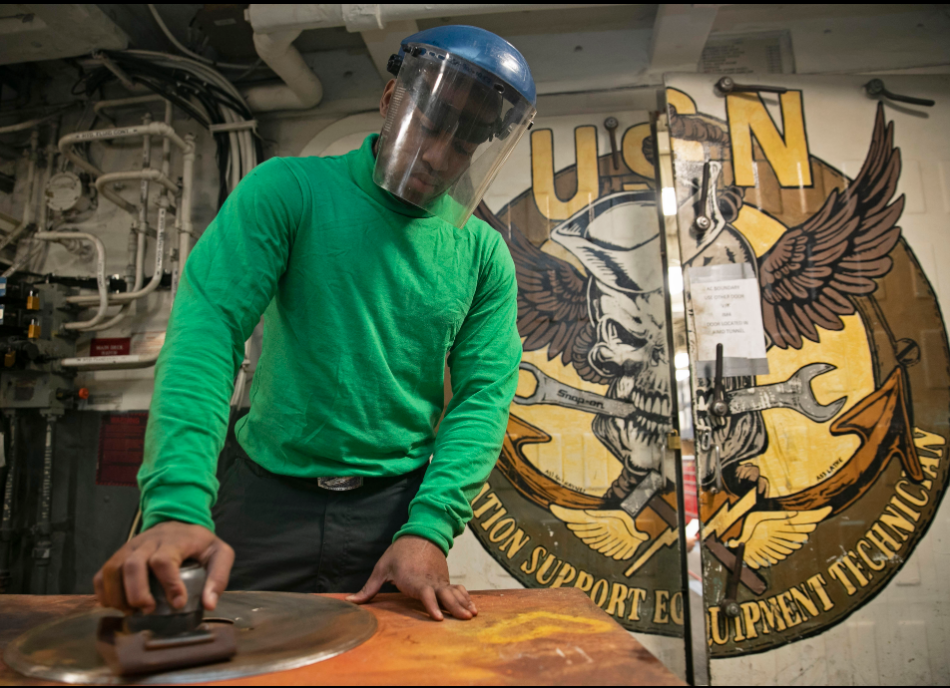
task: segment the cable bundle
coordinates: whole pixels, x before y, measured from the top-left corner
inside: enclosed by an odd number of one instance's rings
[[[214,124],[231,124],[253,119],[252,115],[240,93],[232,83],[212,67],[188,58],[144,50],[128,50],[119,52],[104,52],[105,56],[121,68],[133,82],[140,84],[170,101],[208,130]],[[239,131],[215,132],[219,173],[219,207],[244,175],[254,168],[264,154],[259,137],[254,138],[248,129]],[[73,88],[75,95],[81,91],[90,97],[107,82],[117,78],[109,69],[102,67],[85,74]]]

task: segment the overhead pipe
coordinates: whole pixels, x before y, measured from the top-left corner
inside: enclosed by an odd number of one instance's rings
[[[193,60],[218,68],[254,71],[259,63],[253,65],[245,64],[235,64],[215,61],[202,56],[186,48],[174,35],[170,30],[158,12],[155,4],[146,4],[155,21],[164,34],[179,52]]]
[[[131,303],[122,305],[113,318],[92,328],[86,328],[82,331],[105,330],[110,329],[124,320],[130,315]]]
[[[149,367],[155,364],[159,355],[159,351],[144,355],[132,355],[64,358],[59,363],[64,367],[80,371],[112,370],[135,369]]]
[[[135,85],[130,76],[106,55],[100,52],[93,52],[92,59],[98,62],[115,75],[115,76],[127,91],[134,91]]]
[[[151,168],[137,171],[125,171],[101,174],[96,180],[95,185],[98,191],[103,195],[110,194],[111,200],[137,218],[140,214],[140,207],[116,195],[117,200],[113,200],[114,192],[110,192],[107,185],[119,182],[140,180],[155,181],[173,193],[178,193],[178,186],[160,170]]]
[[[168,176],[168,158],[166,154],[167,143],[175,145],[184,152],[184,163],[182,199],[178,213],[183,215],[182,226],[189,236],[193,233],[191,218],[191,204],[195,155],[194,136],[189,134],[181,138],[167,122],[150,122],[139,126],[105,129],[73,133],[60,138],[59,149],[69,160],[92,175],[96,180],[96,188],[105,197],[131,214],[138,215],[141,208],[117,195],[108,185],[117,181],[138,180],[150,180],[159,183],[168,191],[177,195],[179,188]],[[164,137],[162,170],[146,169],[138,171],[127,171],[106,174],[76,154],[72,147],[77,143],[94,140],[105,140],[146,136],[158,135]],[[115,296],[111,302],[126,302],[150,292],[135,288],[132,292]],[[187,255],[190,245],[188,237],[180,238],[180,254]],[[74,303],[89,303],[89,297],[70,297]],[[166,105],[166,120],[170,119],[169,109]],[[139,231],[145,232],[145,228],[140,226]]]
[[[184,145],[182,195],[175,218],[179,236],[179,265],[183,266],[190,251],[190,242],[193,232],[191,217],[195,154],[194,135],[189,133],[182,141]],[[112,319],[94,329],[109,329],[128,315],[127,304],[157,290],[163,276],[164,242],[169,194],[162,197],[163,206],[159,211],[155,253],[155,269],[150,283],[141,289],[112,295],[109,300],[109,305],[127,305]],[[85,370],[106,369],[141,368],[154,364],[155,358],[134,356],[68,358],[61,361],[61,365]],[[142,174],[147,172],[149,177],[169,188],[166,182],[170,182],[164,171],[168,168],[168,158],[163,152],[162,170],[145,170],[141,172],[121,172],[100,176],[107,182],[117,180],[119,175],[127,175],[123,178],[141,178]],[[81,295],[66,298],[68,303],[87,305],[95,303],[97,297]],[[171,188],[178,190],[177,185],[171,184]],[[166,120],[171,118],[166,110]]]
[[[156,233],[155,268],[151,281],[143,288],[112,296],[107,305],[123,304],[118,314],[107,322],[84,330],[111,328],[127,316],[131,302],[156,290],[163,276],[164,242],[168,204],[180,190],[181,196],[175,216],[175,222],[179,237],[179,264],[182,270],[190,250],[190,241],[194,232],[191,215],[194,179],[195,147],[195,136],[190,133],[183,138],[178,136],[171,127],[172,111],[171,104],[166,101],[165,122],[122,129],[103,130],[93,137],[94,132],[84,132],[71,135],[72,140],[60,140],[60,150],[71,150],[71,146],[79,140],[95,138],[122,138],[139,135],[161,134],[164,138],[161,170],[147,169],[137,172],[123,172],[97,175],[97,188],[101,190],[105,184],[123,179],[149,179],[157,182],[163,186]],[[132,369],[150,367],[157,361],[159,351],[148,354],[102,357],[73,357],[59,360],[62,367],[83,371]],[[169,179],[171,143],[183,150],[183,172],[181,189]],[[87,304],[96,298],[91,296],[67,297],[68,303]]]
[[[146,125],[95,130],[71,133],[61,138],[58,145],[61,153],[77,166],[83,169],[96,179],[104,173],[90,163],[79,156],[73,151],[72,146],[78,143],[83,143],[95,140],[108,140],[149,135],[162,136],[169,139],[173,144],[186,153],[190,146],[193,151],[193,143],[189,144],[177,134],[171,126],[161,122],[153,122]]]
[[[285,31],[254,34],[253,39],[258,56],[284,81],[284,84],[270,84],[248,88],[244,93],[245,100],[252,111],[267,111],[293,109],[307,109],[317,106],[322,99],[323,91],[321,82],[306,63],[300,53],[292,44],[300,34],[301,29]]]
[[[149,367],[156,363],[159,351],[144,355],[139,354],[101,357],[76,357],[60,359],[61,367],[84,371],[134,369]],[[192,134],[187,134],[186,139],[192,148],[185,153],[183,196],[176,219],[176,226],[180,227],[179,231],[180,251],[179,257],[181,270],[188,255],[191,224],[191,183],[193,179],[193,166],[195,157]],[[152,280],[140,292],[129,292],[111,296],[110,305],[128,303],[157,289],[162,277],[166,210],[163,206],[159,211],[158,226],[156,236],[156,265]],[[108,329],[127,315],[128,304],[110,321],[96,329]],[[67,297],[67,303],[86,303],[95,297],[87,296]]]
[[[60,116],[62,110],[53,113],[36,119],[21,122],[17,124],[0,127],[0,135],[22,131],[29,129],[34,128],[47,121],[56,118]]]
[[[143,297],[155,291],[161,283],[163,272],[163,266],[164,242],[166,226],[166,210],[163,206],[159,211],[156,235],[155,260],[153,275],[149,283],[140,289],[111,295],[108,302],[109,306],[125,304]],[[79,296],[71,296],[66,298],[67,303],[82,305],[92,305],[98,301],[100,297],[89,295],[81,295]]]
[[[96,314],[91,320],[63,324],[64,329],[71,330],[81,330],[94,327],[101,323],[107,315],[108,301],[108,285],[105,275],[105,263],[106,257],[104,244],[99,238],[89,233],[65,231],[55,232],[37,232],[33,237],[38,240],[62,242],[63,241],[82,240],[92,242],[95,246],[97,253],[97,264],[98,310]]]
[[[127,107],[161,101],[169,102],[164,97],[156,94],[140,96],[120,99],[106,100],[98,101],[92,108],[97,115],[102,113],[102,110],[109,108]]]

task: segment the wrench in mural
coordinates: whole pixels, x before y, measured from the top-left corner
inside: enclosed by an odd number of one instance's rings
[[[836,368],[832,364],[814,363],[802,367],[786,381],[774,384],[734,390],[727,394],[729,413],[736,414],[775,408],[789,408],[818,423],[827,422],[839,412],[846,402],[846,398],[841,398],[824,406],[818,402],[811,387],[811,380]],[[639,411],[633,403],[606,397],[596,393],[580,390],[548,376],[536,366],[528,362],[522,362],[519,367],[535,376],[537,383],[535,391],[528,397],[515,396],[514,402],[520,405],[550,404],[587,412],[624,418]]]
[[[803,366],[785,382],[734,390],[727,393],[728,413],[732,415],[776,408],[790,408],[818,423],[827,422],[840,412],[846,401],[845,397],[825,405],[818,403],[811,385],[813,379],[836,368],[830,364],[816,363]],[[520,368],[532,374],[538,382],[535,391],[528,397],[515,396],[514,401],[520,405],[551,404],[595,414],[609,415],[623,418],[639,411],[634,404],[577,389],[548,376],[532,363],[522,361]],[[677,524],[676,512],[659,496],[667,482],[657,470],[650,470],[644,478],[618,505],[634,520],[645,507],[650,506],[669,525],[668,536],[673,534]],[[707,545],[715,556],[731,571],[740,563],[739,574],[743,583],[757,594],[761,594],[768,586],[755,572],[741,566],[741,561],[715,538],[709,538]],[[649,550],[638,558],[631,571],[647,560],[660,547],[670,542],[661,538],[654,542]]]

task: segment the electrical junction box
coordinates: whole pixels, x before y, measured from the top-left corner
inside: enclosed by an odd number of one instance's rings
[[[0,323],[0,349],[3,353],[3,366],[0,370],[0,409],[46,409],[61,411],[72,406],[75,395],[72,371],[62,369],[58,362],[62,358],[75,356],[77,333],[63,329],[64,322],[74,319],[76,309],[65,300],[75,290],[60,284],[15,282],[10,284],[4,281],[0,286],[0,297],[2,301],[3,319]]]

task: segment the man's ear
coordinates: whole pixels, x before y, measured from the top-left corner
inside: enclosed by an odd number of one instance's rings
[[[381,99],[379,108],[381,116],[385,118],[387,115],[394,90],[396,81],[392,78],[385,86]]]

